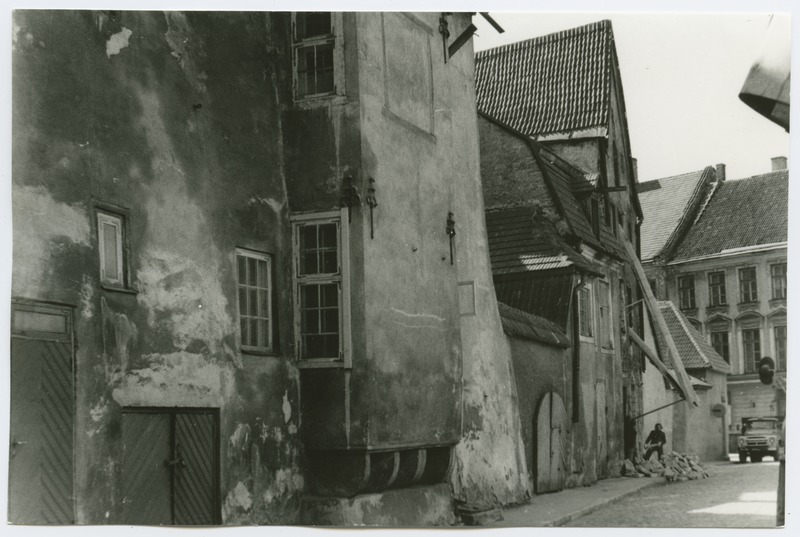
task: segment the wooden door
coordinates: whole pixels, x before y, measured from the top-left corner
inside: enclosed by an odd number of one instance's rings
[[[74,524],[73,457],[74,431],[74,372],[71,315],[71,309],[52,306],[14,303],[12,307],[9,493],[8,518],[10,522],[20,524]]]
[[[604,382],[596,382],[595,413],[596,437],[597,453],[596,451],[597,474],[598,478],[603,478],[607,477],[607,456],[608,452],[607,441],[607,419],[606,396],[606,387]]]
[[[129,524],[166,525],[211,525],[220,523],[218,484],[219,465],[218,458],[218,411],[214,409],[124,409],[123,414],[123,441],[124,449],[122,475],[124,492],[124,521]]]
[[[564,489],[568,459],[567,449],[568,443],[567,435],[569,426],[563,401],[556,392],[547,392],[540,401],[535,427],[537,432],[536,447],[536,469],[535,490],[537,494],[556,491]]]

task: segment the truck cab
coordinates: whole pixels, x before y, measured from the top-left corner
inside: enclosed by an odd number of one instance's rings
[[[738,440],[738,446],[739,462],[742,463],[746,462],[748,457],[754,462],[761,462],[764,455],[772,457],[774,461],[779,461],[779,454],[781,434],[781,423],[779,419],[775,418],[749,418],[744,421],[741,435]]]

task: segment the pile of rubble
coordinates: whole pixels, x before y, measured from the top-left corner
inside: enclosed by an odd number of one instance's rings
[[[637,455],[634,462],[628,459],[623,462],[622,474],[627,477],[647,477],[662,476],[669,482],[703,479],[710,477],[709,472],[703,467],[698,456],[673,452],[664,455],[661,461],[654,457],[649,462]]]

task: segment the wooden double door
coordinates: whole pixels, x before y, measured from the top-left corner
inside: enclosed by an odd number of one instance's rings
[[[559,394],[551,391],[546,393],[540,401],[537,414],[536,429],[537,433],[536,446],[536,468],[535,491],[538,494],[558,491],[564,489],[568,467],[568,461],[569,423],[563,401]]]
[[[155,408],[125,408],[123,412],[122,425],[124,450],[122,467],[124,518],[125,524],[170,525],[214,525],[220,523],[219,480],[219,430],[217,409]]]

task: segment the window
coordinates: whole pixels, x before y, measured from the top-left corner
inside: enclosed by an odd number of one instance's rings
[[[718,272],[713,272],[708,274],[709,298],[709,305],[712,306],[727,305],[725,282],[725,271],[720,271]]]
[[[592,300],[591,292],[591,288],[589,285],[585,285],[579,289],[578,298],[579,320],[579,330],[581,336],[589,337],[593,336]]]
[[[347,310],[342,300],[348,297],[343,290],[343,262],[348,257],[341,251],[344,244],[339,217],[313,218],[295,222],[295,240],[296,254],[295,258],[297,291],[297,310],[299,333],[299,355],[302,360],[321,362],[340,361],[344,353],[343,328],[346,324],[343,316]]]
[[[97,221],[100,271],[100,278],[102,283],[117,287],[126,287],[126,275],[124,253],[124,242],[125,238],[124,219],[121,215],[114,214],[104,211],[97,211]]]
[[[295,13],[294,18],[294,30],[295,98],[300,99],[334,94],[336,90],[335,66],[336,60],[336,38],[334,26],[335,17],[333,13],[327,12],[311,12],[307,13]]]
[[[600,343],[603,349],[613,349],[613,322],[610,307],[610,285],[604,281],[598,281],[598,298],[597,296],[599,315],[599,329]]]
[[[678,276],[678,282],[679,304],[681,310],[696,309],[695,292],[695,279],[693,275]]]
[[[754,372],[758,370],[758,362],[761,358],[760,337],[760,330],[756,328],[757,329],[746,329],[742,330],[743,355],[744,354],[746,372]]]
[[[599,236],[600,230],[600,203],[598,197],[595,195],[593,195],[589,198],[590,220],[593,232],[597,236]]]
[[[758,301],[757,290],[756,271],[755,267],[739,268],[740,300],[743,303],[752,302]]]
[[[776,370],[786,370],[787,366],[786,362],[787,334],[787,326],[774,326],[774,357],[776,364],[775,366]]]
[[[241,344],[243,350],[273,352],[272,293],[272,263],[269,255],[241,249],[237,249],[238,298]]]
[[[716,352],[730,364],[729,336],[729,332],[726,330],[724,331],[717,331],[711,332],[711,343]]]
[[[779,264],[775,264],[770,266],[772,286],[772,299],[786,299],[787,279],[787,263],[781,263]]]

